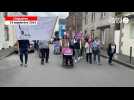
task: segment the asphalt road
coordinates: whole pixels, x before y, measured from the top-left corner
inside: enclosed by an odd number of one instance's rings
[[[42,65],[40,64],[40,60],[37,55],[37,53],[35,53],[29,55],[29,61],[28,66],[27,68],[23,67],[20,66],[19,56],[15,54],[6,58],[2,60],[0,60],[0,86],[3,87],[3,86],[10,87],[14,86],[16,87],[20,86],[21,87],[36,87],[34,86],[41,87],[80,87],[93,86],[98,87],[103,86],[101,87],[110,86],[110,87],[117,86],[122,86],[120,87],[127,86],[134,86],[134,70],[116,63],[115,63],[111,66],[107,64],[107,59],[101,58],[101,61],[102,65],[90,64],[88,64],[84,61],[86,60],[82,60],[76,64],[75,65],[73,68],[63,67],[61,66],[61,62],[62,58],[60,56],[54,55],[51,53],[50,57],[49,62],[48,64]]]

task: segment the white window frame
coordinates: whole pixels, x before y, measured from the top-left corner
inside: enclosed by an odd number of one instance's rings
[[[9,41],[9,29],[8,25],[4,25],[5,35],[5,41]]]
[[[96,13],[94,11],[93,16],[93,21],[95,21]]]
[[[102,43],[104,46],[106,38],[106,33],[105,29],[102,29],[101,32],[101,37]]]
[[[101,12],[100,18],[102,19],[105,18],[106,14],[106,12]]]
[[[95,14],[97,13],[93,12],[91,14],[91,22],[94,22],[95,20],[96,15]]]
[[[88,12],[85,12],[85,25],[88,24]]]

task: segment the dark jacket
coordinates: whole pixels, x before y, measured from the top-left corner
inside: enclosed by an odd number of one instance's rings
[[[28,49],[30,46],[29,40],[18,40],[19,45],[19,49],[22,50],[28,50]]]
[[[80,42],[78,40],[75,44],[74,42],[74,49],[80,49]]]
[[[115,52],[116,54],[116,44],[115,47],[114,52],[112,52],[112,50],[111,45],[112,47],[111,43],[110,43],[107,49],[107,52],[108,56],[113,55]]]

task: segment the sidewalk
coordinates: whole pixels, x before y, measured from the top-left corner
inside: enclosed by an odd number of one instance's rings
[[[114,54],[116,55],[114,56],[113,61],[114,61],[118,63],[126,66],[132,68],[134,68],[134,58],[132,58],[132,63],[130,65],[130,58],[127,56]],[[101,51],[101,56],[107,58],[108,58],[107,53],[106,51]]]
[[[0,60],[12,54],[12,52],[13,54],[15,49],[13,48],[8,48],[6,49],[0,50]]]

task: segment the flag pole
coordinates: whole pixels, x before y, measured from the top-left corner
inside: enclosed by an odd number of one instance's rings
[[[55,21],[52,33],[51,37],[51,39],[54,33],[54,30],[58,19],[58,15],[56,18],[56,21]]]

